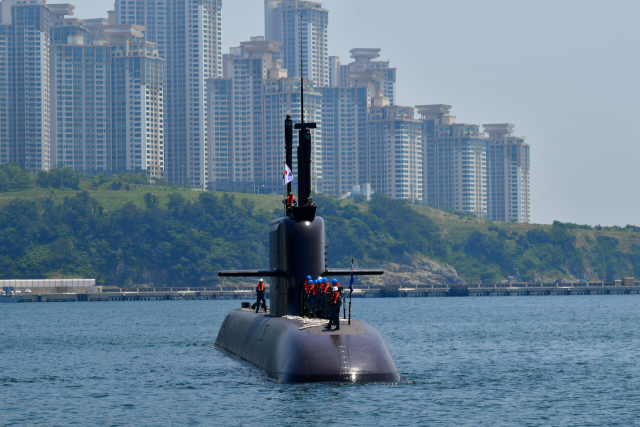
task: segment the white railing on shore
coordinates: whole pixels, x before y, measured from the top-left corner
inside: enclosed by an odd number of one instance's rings
[[[12,287],[18,289],[43,288],[79,288],[96,286],[96,279],[26,279],[22,280],[0,280],[0,288],[5,287]]]

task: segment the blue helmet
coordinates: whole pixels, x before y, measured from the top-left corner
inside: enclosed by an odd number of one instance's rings
[[[338,283],[338,280],[336,279],[334,279],[330,282],[334,285]]]
[[[329,282],[327,278],[323,278],[323,283],[328,283]]]
[[[307,276],[306,279],[308,280],[312,280],[312,277],[311,276]]]

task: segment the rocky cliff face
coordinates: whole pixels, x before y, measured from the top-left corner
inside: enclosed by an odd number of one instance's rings
[[[360,279],[361,284],[381,286],[387,287],[414,288],[418,285],[444,285],[465,284],[466,282],[459,276],[453,267],[445,265],[441,265],[436,262],[424,259],[422,260],[408,260],[398,260],[400,263],[392,263],[381,266],[386,273],[382,276],[371,276]]]

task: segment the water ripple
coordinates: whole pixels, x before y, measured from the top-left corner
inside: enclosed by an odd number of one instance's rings
[[[390,425],[469,426],[625,426],[637,424],[636,415],[640,407],[640,316],[638,295],[579,298],[478,298],[353,300],[353,316],[374,324],[385,338],[403,377],[397,384],[311,384],[287,385],[271,381],[249,366],[212,347],[225,313],[239,305],[239,301],[183,301],[0,305],[0,359],[2,363],[0,378],[0,426],[179,426],[240,425],[255,424],[290,426],[336,424],[355,426]]]

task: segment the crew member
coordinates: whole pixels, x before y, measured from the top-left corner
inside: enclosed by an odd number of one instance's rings
[[[336,287],[332,287],[329,294],[330,296],[330,311],[329,322],[326,329],[331,329],[332,322],[336,327],[335,329],[336,331],[340,329],[340,324],[339,313],[341,305],[341,300],[338,288]]]
[[[308,314],[310,310],[309,305],[309,292],[312,280],[311,276],[307,276],[307,277],[304,283],[302,291],[302,305],[301,307],[303,314]]]
[[[328,293],[330,289],[330,286],[327,278],[320,278],[321,285],[322,305],[322,318],[329,318],[329,297]]]
[[[317,207],[317,204],[314,203],[312,198],[310,197],[309,196],[306,206],[309,207]]]
[[[343,286],[339,283],[337,279],[333,279],[331,282],[331,284],[333,287],[337,287],[341,297],[343,296],[344,289]]]
[[[292,207],[293,207],[297,205],[297,203],[295,197],[292,193],[293,192],[289,192],[288,196],[286,198],[283,202],[285,205],[288,213]]]
[[[310,317],[312,318],[316,318],[317,316],[317,306],[318,292],[319,290],[317,282],[318,281],[311,281],[310,292],[310,298],[309,296],[310,304]]]
[[[263,279],[261,278],[258,283],[257,287],[256,288],[257,297],[256,306],[256,313],[258,313],[260,308],[260,304],[263,307],[265,314],[267,311],[265,293],[265,287]]]

